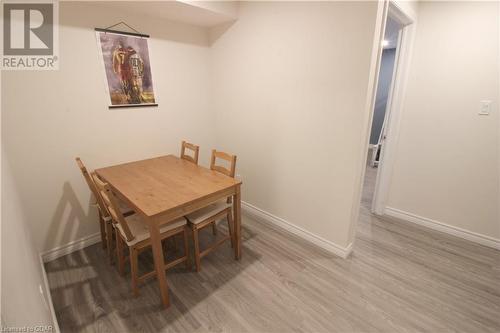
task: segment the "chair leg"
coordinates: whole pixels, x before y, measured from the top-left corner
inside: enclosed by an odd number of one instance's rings
[[[106,224],[106,223],[103,218],[101,213],[99,210],[99,218],[100,226],[101,238],[102,248],[105,249],[106,249],[107,245]]]
[[[124,263],[123,244],[123,239],[122,241],[120,234],[119,236],[117,232],[116,239],[117,261],[119,274],[122,275],[124,275]]]
[[[138,286],[138,251],[135,247],[129,247],[130,255],[131,274],[132,278],[132,289],[134,297],[139,295]]]
[[[185,257],[186,256],[185,266],[187,270],[190,270],[190,261],[189,250],[188,237],[187,232],[188,234],[188,229],[186,226],[183,230],[184,251],[184,253]]]
[[[217,235],[217,225],[215,220],[212,224],[212,227],[213,235]]]
[[[234,223],[233,221],[231,212],[229,211],[227,215],[228,228],[229,236],[230,236],[231,248],[234,248],[234,233],[233,231]]]
[[[198,230],[195,225],[192,229],[193,235],[194,246],[195,262],[196,271],[199,272],[201,268],[200,265],[200,250],[199,243]]]
[[[108,221],[106,221],[106,232],[107,248],[108,258],[110,265],[113,263],[113,229],[112,222]]]

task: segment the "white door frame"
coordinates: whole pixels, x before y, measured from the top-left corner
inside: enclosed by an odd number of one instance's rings
[[[372,206],[372,213],[383,216],[386,205],[395,158],[399,134],[400,122],[411,58],[413,44],[416,26],[416,14],[408,9],[403,8],[397,1],[390,1],[388,10],[388,14],[400,22],[403,26],[398,38],[398,48],[396,56],[393,77],[389,94],[387,109],[384,122],[383,143],[380,155],[374,192]]]

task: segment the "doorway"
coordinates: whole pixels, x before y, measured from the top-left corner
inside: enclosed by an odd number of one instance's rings
[[[379,69],[377,85],[370,132],[367,161],[362,195],[361,206],[369,210],[373,211],[374,194],[380,160],[385,138],[384,132],[390,111],[389,107],[393,80],[396,69],[396,56],[399,49],[399,36],[403,25],[389,13],[386,19],[384,37],[382,43],[382,52]]]
[[[374,214],[383,215],[389,188],[389,179],[392,172],[393,157],[398,134],[399,120],[399,114],[402,104],[402,99],[411,50],[411,43],[415,27],[413,15],[408,16],[405,10],[401,9],[396,3],[391,1],[388,6],[387,13],[384,24],[384,34],[381,43],[382,48],[377,69],[377,88],[373,98],[372,121],[370,125],[370,132],[366,166],[361,203],[361,207]]]

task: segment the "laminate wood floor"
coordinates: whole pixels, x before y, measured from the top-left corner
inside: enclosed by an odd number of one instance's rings
[[[141,286],[139,298],[132,297],[129,274],[121,278],[114,266],[110,266],[99,243],[46,264],[53,301],[60,327],[62,332],[331,332],[392,332],[415,331],[438,332],[500,332],[500,251],[495,250],[444,234],[399,221],[382,219],[372,216],[368,210],[374,182],[374,169],[368,168],[357,237],[353,254],[345,260],[330,254],[296,237],[244,217],[243,222],[243,259],[238,262],[234,260],[228,244],[202,260],[201,273],[189,272],[182,267],[171,269],[167,275],[170,288],[171,306],[167,311],[161,308],[157,283],[154,279]],[[146,252],[141,259],[142,269],[153,269],[152,256]],[[208,229],[202,242],[212,241],[212,237]]]

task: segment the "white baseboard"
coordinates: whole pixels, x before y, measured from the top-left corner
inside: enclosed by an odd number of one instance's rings
[[[101,241],[101,237],[100,232],[93,234],[71,242],[65,245],[57,247],[51,250],[41,253],[41,256],[44,262],[49,262],[63,256],[84,248],[92,245],[97,243]]]
[[[44,260],[41,254],[40,254],[39,258],[42,271],[43,279],[46,294],[46,300],[48,300],[48,305],[50,309],[52,320],[54,327],[54,331],[57,333],[61,332],[60,331],[58,323],[57,318],[53,304],[51,295],[50,288],[48,281],[47,274],[45,269]]]
[[[247,215],[261,222],[277,227],[295,235],[314,244],[319,247],[327,251],[343,258],[347,258],[352,250],[352,243],[346,247],[342,247],[332,242],[318,236],[291,223],[279,217],[273,215],[265,211],[246,202],[242,202],[242,212]]]
[[[489,247],[497,249],[500,249],[500,239],[496,239],[491,237],[473,232],[437,221],[410,213],[391,207],[386,207],[384,215],[413,223],[438,231],[445,233],[464,239]]]
[[[322,248],[329,252],[346,259],[352,250],[352,243],[346,247],[342,247],[336,244],[299,227],[283,219],[273,215],[265,211],[246,202],[242,202],[242,211],[252,217],[262,222],[281,228]],[[102,240],[99,232],[92,235],[71,242],[65,245],[57,247],[51,250],[41,253],[41,257],[45,263],[84,248],[96,244]]]

